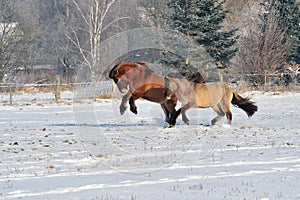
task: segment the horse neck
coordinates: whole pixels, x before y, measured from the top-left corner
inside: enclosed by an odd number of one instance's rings
[[[145,70],[140,72],[140,80],[143,82],[150,83],[152,83],[156,84],[155,83],[159,84],[164,85],[164,77],[156,74],[151,70]]]
[[[137,69],[132,70],[128,76],[127,78],[130,80],[129,85],[131,91],[134,91],[139,88],[145,85],[146,84],[156,84],[160,85],[164,87],[165,82],[164,81],[164,77],[156,75],[153,71],[145,69],[141,68],[143,69],[135,68]]]
[[[192,85],[197,83],[194,83],[187,80],[184,78],[169,78],[170,80],[170,87],[171,91],[172,91],[177,94],[177,95],[182,96],[186,93],[187,89],[189,89],[194,86]]]

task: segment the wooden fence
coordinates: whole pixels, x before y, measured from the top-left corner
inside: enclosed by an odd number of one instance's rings
[[[61,82],[60,76],[56,76],[56,84],[18,84],[12,83],[4,84],[0,84],[0,102],[5,103],[10,105],[23,103],[42,102],[54,102],[58,103],[62,101],[72,101],[75,99],[91,99],[95,100],[98,98],[109,98],[118,91],[114,89],[114,85],[112,81],[91,82],[77,83],[66,84]]]

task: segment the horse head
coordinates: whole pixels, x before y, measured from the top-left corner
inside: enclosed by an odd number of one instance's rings
[[[121,93],[125,93],[127,91],[128,85],[130,85],[132,83],[134,75],[134,70],[132,69],[135,69],[137,64],[129,62],[123,62],[114,66],[111,70],[109,74],[109,78],[113,79],[113,80],[117,85],[118,88]]]

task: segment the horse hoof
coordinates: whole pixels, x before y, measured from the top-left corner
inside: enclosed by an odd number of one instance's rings
[[[132,112],[135,114],[137,114],[137,110],[135,109],[131,109],[131,113]]]
[[[170,124],[168,128],[171,128],[175,126],[175,124]]]
[[[191,125],[190,124],[189,120],[183,122],[187,125]]]
[[[120,114],[123,115],[127,108],[122,106],[120,106]]]
[[[130,111],[135,114],[137,114],[137,107],[130,107]]]

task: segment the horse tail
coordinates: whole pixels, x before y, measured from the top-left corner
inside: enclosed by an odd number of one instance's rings
[[[243,110],[247,113],[248,117],[251,117],[258,109],[258,107],[254,104],[256,103],[249,100],[251,99],[247,97],[245,98],[241,97],[238,93],[233,92],[233,97],[231,101],[232,104],[237,107],[242,109]]]

